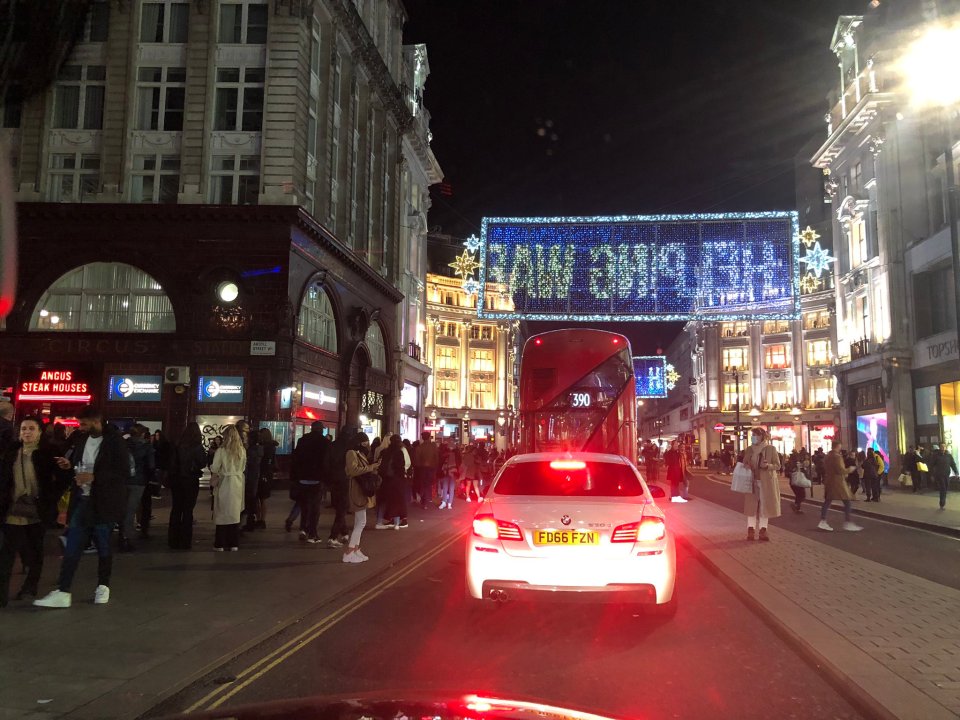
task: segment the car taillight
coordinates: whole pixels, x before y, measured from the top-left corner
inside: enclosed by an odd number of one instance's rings
[[[558,470],[580,470],[585,469],[586,465],[585,461],[575,460],[555,460],[550,462],[551,469]]]
[[[492,514],[482,514],[474,517],[473,522],[473,534],[486,539],[523,540],[519,526],[513,523],[496,519]]]
[[[648,542],[663,539],[665,535],[665,524],[661,518],[653,517],[646,517],[639,521],[618,526],[614,529],[611,539],[611,543],[619,543]]]

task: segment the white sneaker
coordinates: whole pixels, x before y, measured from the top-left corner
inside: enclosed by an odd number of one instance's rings
[[[826,520],[821,520],[818,525],[818,529],[826,531],[833,531],[833,529]]]
[[[367,556],[358,548],[354,553],[360,557],[362,561],[366,561],[370,558]]]
[[[388,529],[393,529],[393,525],[391,522],[390,524],[386,523],[378,523],[375,525],[375,529],[379,530]]]
[[[33,605],[38,607],[59,608],[69,608],[72,603],[72,593],[63,592],[58,589],[52,591],[42,598],[34,600]]]
[[[98,585],[95,591],[94,600],[94,604],[108,604],[110,597],[110,590],[108,586],[102,585]]]
[[[845,522],[843,526],[843,531],[856,532],[860,531],[864,529],[863,527],[851,522]]]
[[[679,496],[676,496],[671,498],[671,502],[674,503],[684,503],[688,502],[687,500]]]
[[[447,503],[444,501],[445,502],[441,502],[438,508],[438,509],[442,510],[446,508],[447,507]]]
[[[367,560],[368,558],[357,551],[344,553],[342,561],[345,563],[361,563]]]
[[[471,502],[471,498],[469,496],[466,498],[466,502],[470,503]]]
[[[334,538],[328,538],[327,542],[327,546],[331,548],[339,548],[343,546],[343,543],[338,540]]]

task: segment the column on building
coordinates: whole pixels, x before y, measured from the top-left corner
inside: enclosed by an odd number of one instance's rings
[[[507,330],[504,323],[498,323],[495,329],[496,335],[496,350],[495,357],[496,387],[495,399],[497,409],[502,410],[510,403],[508,399],[507,390],[508,363],[509,359],[507,345]]]
[[[461,360],[460,369],[460,408],[468,407],[469,389],[469,336],[472,324],[470,321],[465,321],[462,325],[462,329],[460,349]]]
[[[424,362],[434,370],[427,378],[428,387],[426,392],[427,404],[435,406],[437,405],[435,390],[436,366],[435,348],[439,319],[434,316],[427,317],[427,332]]]

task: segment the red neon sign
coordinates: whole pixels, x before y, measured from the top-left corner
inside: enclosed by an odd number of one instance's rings
[[[89,391],[89,383],[75,381],[73,372],[64,370],[42,370],[38,380],[25,380],[20,383],[18,401],[51,402],[70,402],[89,403],[92,397]]]

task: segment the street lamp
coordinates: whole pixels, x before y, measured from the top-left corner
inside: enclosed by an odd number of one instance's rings
[[[960,25],[934,25],[909,47],[900,62],[900,71],[916,106],[938,108],[946,131],[945,167],[948,190],[947,209],[953,262],[955,318],[958,342],[960,340],[960,235],[958,228],[958,189],[955,176],[953,147],[954,143],[951,113],[960,99],[960,81],[955,70],[960,64]]]

